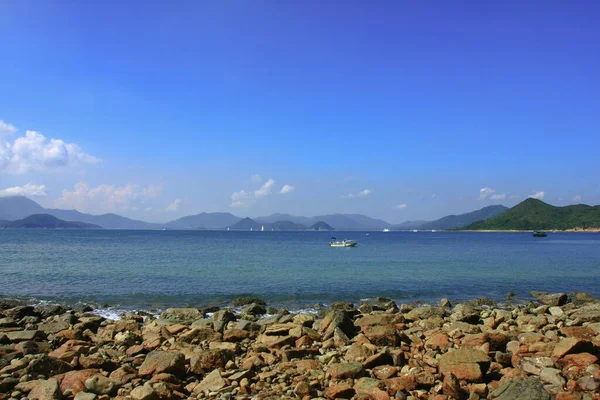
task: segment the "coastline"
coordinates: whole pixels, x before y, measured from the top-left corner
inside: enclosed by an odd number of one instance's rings
[[[535,230],[445,230],[442,232],[458,232],[481,233],[531,233]],[[574,228],[576,229],[558,230],[542,230],[548,233],[600,233],[600,228],[591,228],[587,229],[580,228],[582,229]]]
[[[443,298],[438,305],[398,304],[387,298],[369,299],[358,305],[339,301],[316,313],[290,313],[283,309],[271,314],[267,304],[256,298],[237,299],[225,308],[171,308],[157,316],[142,312],[124,313],[118,321],[96,316],[88,307],[77,310],[49,304],[33,307],[0,300],[0,400],[15,398],[98,400],[109,398],[143,400],[198,398],[224,399],[344,398],[384,400],[393,398],[446,400],[453,399],[551,399],[600,398],[597,393],[600,383],[600,302],[584,292],[574,294],[531,292],[533,300],[523,304],[496,304],[486,298],[455,304]]]

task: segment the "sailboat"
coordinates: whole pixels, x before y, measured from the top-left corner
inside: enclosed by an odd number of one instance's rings
[[[264,224],[261,228],[261,231],[264,231]]]

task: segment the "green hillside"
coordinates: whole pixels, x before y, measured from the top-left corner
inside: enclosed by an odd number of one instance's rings
[[[496,217],[483,221],[478,221],[461,229],[468,230],[561,230],[579,228],[587,229],[592,228],[600,228],[600,206],[574,205],[561,207],[553,206],[542,201],[535,199],[529,198],[500,215]]]

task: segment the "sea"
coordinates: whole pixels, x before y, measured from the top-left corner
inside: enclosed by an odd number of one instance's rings
[[[455,302],[483,297],[503,302],[508,292],[516,293],[515,299],[528,301],[531,291],[566,292],[583,291],[600,298],[600,233],[549,233],[547,238],[535,238],[529,233],[415,232],[333,232],[338,239],[353,239],[360,243],[354,248],[329,248],[330,232],[287,232],[76,230],[6,230],[0,230],[0,298],[20,299],[30,303],[89,304],[106,315],[117,315],[124,310],[141,310],[156,313],[169,307],[227,305],[234,297],[259,296],[272,306],[293,311],[310,311],[337,301],[350,301],[354,303],[379,296],[390,298],[399,303],[436,303],[443,297]]]

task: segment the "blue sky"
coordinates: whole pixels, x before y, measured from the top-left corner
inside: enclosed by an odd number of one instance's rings
[[[26,193],[43,205],[96,213],[111,212],[158,222],[201,211],[228,211],[240,215],[256,216],[278,212],[307,215],[337,212],[358,212],[396,222],[412,219],[430,219],[496,204],[512,205],[533,194],[553,204],[600,203],[597,155],[600,142],[600,51],[600,4],[594,1],[496,2],[233,1],[125,2],[32,1],[0,2],[0,190],[0,194]]]

